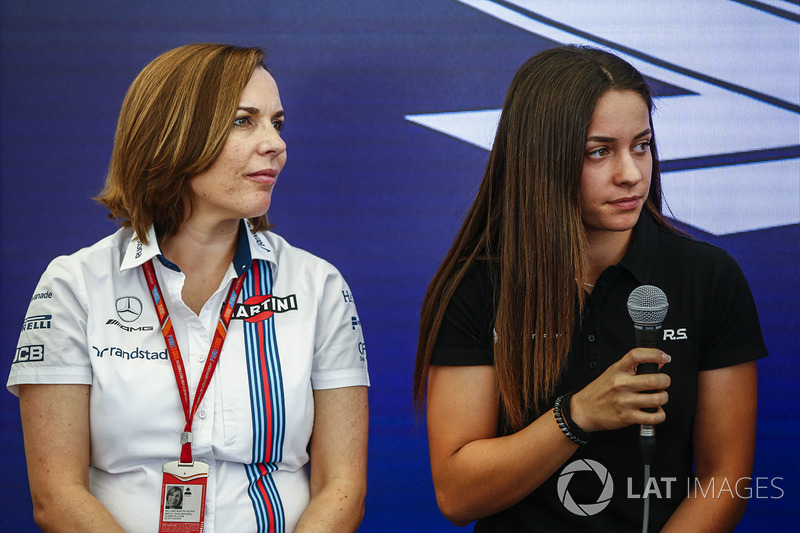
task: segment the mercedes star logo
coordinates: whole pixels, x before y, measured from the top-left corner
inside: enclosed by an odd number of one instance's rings
[[[116,305],[116,310],[119,317],[126,322],[132,322],[138,319],[142,312],[142,303],[138,298],[131,296],[117,298]]]

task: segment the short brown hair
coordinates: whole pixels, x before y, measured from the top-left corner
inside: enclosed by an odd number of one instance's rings
[[[264,67],[264,52],[259,48],[246,48],[220,44],[203,43],[186,45],[165,52],[148,64],[131,84],[121,108],[109,169],[104,188],[96,199],[110,210],[110,218],[118,220],[124,226],[132,226],[140,240],[146,244],[149,227],[153,225],[159,238],[175,235],[186,214],[182,196],[187,180],[210,167],[220,153],[227,139],[243,90],[257,67]],[[270,228],[265,214],[249,220],[257,230]]]

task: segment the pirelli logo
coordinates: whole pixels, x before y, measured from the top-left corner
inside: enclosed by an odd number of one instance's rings
[[[297,310],[298,308],[296,296],[297,295],[293,294],[285,297],[281,297],[269,295],[263,296],[254,296],[235,306],[232,318],[244,320],[248,322],[259,322],[271,318],[274,313],[280,313]]]
[[[38,315],[26,317],[21,328],[23,332],[28,330],[47,329],[51,329],[52,315]]]

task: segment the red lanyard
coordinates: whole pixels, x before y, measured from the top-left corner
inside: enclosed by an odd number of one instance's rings
[[[192,436],[191,430],[193,417],[208,388],[227,334],[227,330],[233,313],[234,307],[246,277],[246,272],[237,278],[232,285],[221,310],[219,320],[202,374],[200,378],[193,402],[190,411],[189,400],[190,396],[188,383],[177,340],[166,305],[163,298],[151,261],[142,265],[149,289],[155,306],[182,402],[186,423],[181,439],[181,447],[180,464],[186,464],[193,463],[191,448]]]

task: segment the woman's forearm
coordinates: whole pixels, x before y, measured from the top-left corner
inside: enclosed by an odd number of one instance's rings
[[[89,491],[88,471],[90,454],[89,421],[89,403],[90,387],[86,385],[21,385],[20,390],[20,408],[29,479],[34,510],[34,520],[43,531],[113,532],[122,530],[111,515]]]
[[[363,486],[356,483],[331,481],[315,495],[311,499],[299,522],[295,532],[299,533],[352,532],[356,531],[363,518],[364,512],[365,491]]]
[[[34,507],[34,521],[44,532],[73,532],[78,531],[90,533],[123,532],[121,528],[103,505],[90,493],[82,486],[62,486],[46,491],[32,491]]]
[[[296,533],[329,532],[343,532],[356,531],[363,517],[366,491],[367,447],[368,435],[368,410],[367,387],[356,386],[314,391],[315,414],[313,430],[309,447],[311,477],[310,482],[310,501],[297,526]]]
[[[739,480],[730,480],[723,476],[713,476],[706,478],[699,478],[695,480],[695,485],[673,514],[663,529],[663,533],[692,531],[714,533],[720,533],[733,531],[743,515],[747,504],[747,499],[739,496],[746,493],[745,482],[749,488],[747,477]],[[730,490],[720,490],[727,486]]]
[[[693,434],[696,480],[693,488],[669,520],[663,531],[672,532],[688,531],[715,532],[733,531],[745,511],[754,458],[757,403],[757,372],[755,360],[734,366],[700,372],[698,376],[698,396]]]
[[[557,425],[552,411],[548,411],[524,429],[511,435],[471,441],[443,461],[437,461],[437,467],[434,472],[434,485],[440,510],[454,524],[461,526],[511,507],[536,489],[572,456],[579,446],[565,437]]]

